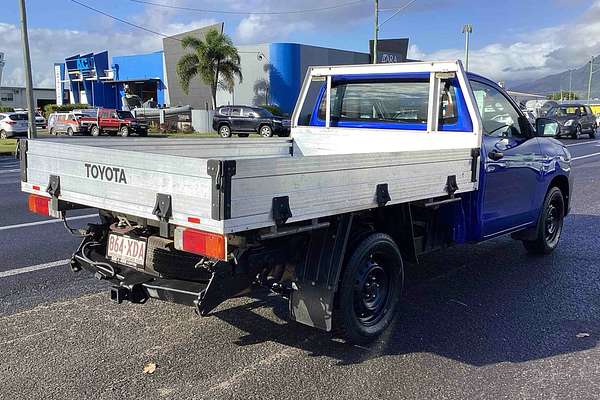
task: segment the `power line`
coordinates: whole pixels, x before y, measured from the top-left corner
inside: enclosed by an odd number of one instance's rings
[[[349,6],[364,2],[366,0],[357,0],[345,3],[325,7],[299,10],[279,11],[239,11],[227,10],[205,9],[181,6],[178,6],[144,0],[129,0],[132,2],[166,8],[187,11],[210,13],[224,14],[247,15],[274,15],[297,14],[309,13],[326,11]]]
[[[70,0],[70,1],[95,12],[117,21],[147,32],[164,37],[165,38],[174,40],[182,42],[177,38],[168,35],[133,23],[129,21],[125,20],[93,7],[81,2],[77,0]]]

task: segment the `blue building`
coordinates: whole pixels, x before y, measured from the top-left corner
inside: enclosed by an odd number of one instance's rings
[[[176,65],[181,56],[188,51],[181,47],[181,38],[190,34],[202,39],[207,31],[213,29],[223,31],[223,23],[209,26],[163,39],[163,50],[145,54],[115,56],[110,60],[108,52],[80,54],[67,58],[64,63],[55,65],[57,102],[85,103],[97,107],[120,108],[125,91],[139,96],[142,102],[152,100],[160,105],[171,106],[189,105],[197,109],[212,109],[212,100],[210,88],[198,79],[193,80],[187,93],[183,92],[177,79]],[[236,84],[232,91],[220,90],[217,94],[217,105],[235,104],[256,105],[270,104],[279,106],[284,112],[290,113],[293,109],[307,68],[312,65],[357,64],[370,62],[369,53],[355,52],[290,43],[268,43],[264,44],[238,46],[241,62],[243,81]]]

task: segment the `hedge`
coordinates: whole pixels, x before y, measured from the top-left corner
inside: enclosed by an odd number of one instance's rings
[[[14,112],[14,108],[10,107],[2,106],[0,106],[0,112]]]
[[[77,109],[88,109],[92,107],[87,104],[75,103],[77,104],[69,104],[61,105],[53,104],[49,104],[44,107],[44,114],[47,119],[52,112],[66,112],[71,111]]]

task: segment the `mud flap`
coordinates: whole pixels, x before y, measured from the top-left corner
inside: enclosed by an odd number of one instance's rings
[[[327,331],[331,331],[335,295],[340,277],[349,235],[352,225],[353,216],[349,214],[341,217],[326,230],[313,231],[304,261],[297,269],[297,278],[289,302],[290,310],[290,318],[300,323]]]
[[[217,265],[205,290],[201,292],[198,299],[194,302],[198,313],[202,316],[208,315],[212,310],[225,301],[231,298],[239,296],[245,293],[250,287],[255,277],[251,273],[241,271],[236,273],[233,266],[229,263],[222,262]]]

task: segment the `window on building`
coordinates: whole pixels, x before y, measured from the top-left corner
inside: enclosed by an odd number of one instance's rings
[[[0,101],[7,102],[13,102],[14,100],[14,96],[12,92],[5,92],[0,94]]]

